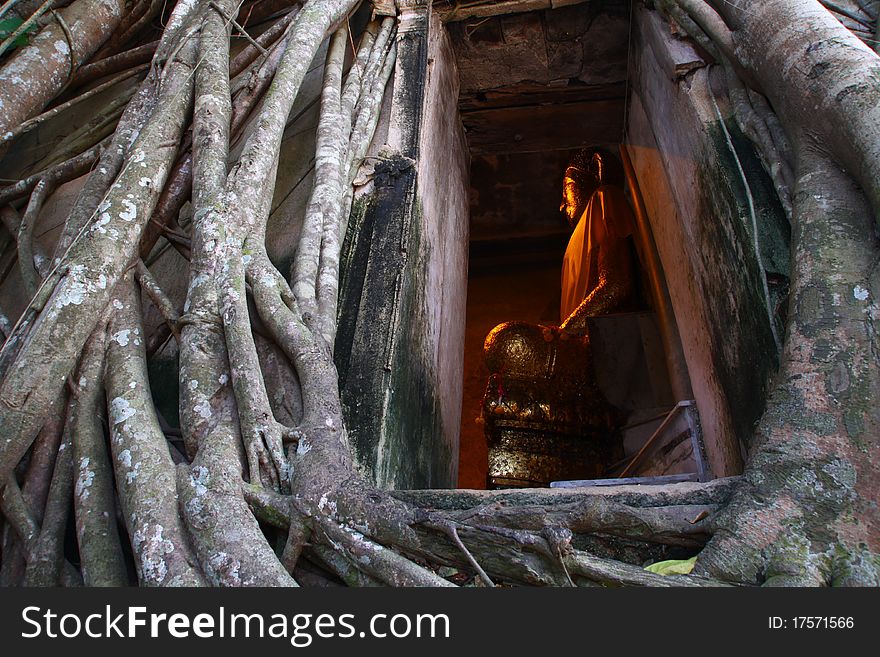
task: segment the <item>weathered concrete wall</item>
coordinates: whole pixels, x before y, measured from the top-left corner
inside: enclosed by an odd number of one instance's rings
[[[669,34],[669,29],[653,11],[641,10],[637,13],[638,57],[633,75],[628,127],[628,147],[636,171],[664,269],[707,444],[707,454],[714,476],[732,475],[740,471],[743,449],[764,406],[766,388],[779,359],[773,331],[779,332],[773,295],[765,292],[766,275],[783,282],[788,272],[788,224],[750,144],[741,135],[720,100],[713,103],[709,71],[692,49]],[[756,236],[743,177],[754,199]]]
[[[434,462],[430,470],[439,478],[430,483],[452,486],[457,482],[459,430],[463,381],[462,372],[468,257],[468,151],[457,109],[459,91],[456,64],[447,35],[438,18],[432,15],[429,27],[427,76],[422,127],[419,146],[417,198],[421,208],[420,218],[422,239],[418,246],[418,258],[424,279],[422,326],[415,329],[424,333],[424,361],[435,382],[439,402],[440,424],[428,438],[435,443],[426,454]]]
[[[429,11],[422,3],[410,3],[401,16],[388,143],[391,155],[376,165],[375,191],[362,199],[353,216],[346,245],[346,274],[341,303],[358,312],[342,320],[336,354],[351,437],[361,466],[384,488],[452,487],[456,485],[467,262],[467,151],[456,109],[459,78],[442,26],[434,19],[429,30]]]

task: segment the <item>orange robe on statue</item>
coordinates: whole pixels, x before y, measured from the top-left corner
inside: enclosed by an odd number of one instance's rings
[[[631,210],[622,189],[613,185],[602,185],[592,195],[570,238],[564,257],[562,269],[562,291],[560,311],[560,321],[564,322],[581,304],[584,300],[601,282],[601,272],[599,262],[601,249],[612,241],[624,239],[632,233],[633,219]]]

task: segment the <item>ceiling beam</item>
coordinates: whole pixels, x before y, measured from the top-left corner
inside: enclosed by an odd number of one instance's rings
[[[462,21],[474,18],[484,18],[502,15],[557,8],[570,5],[582,4],[591,0],[502,0],[498,1],[486,0],[435,0],[433,8],[444,23]]]
[[[615,143],[620,141],[622,136],[625,98],[562,104],[495,108],[461,113],[471,154],[536,152],[577,148],[584,145],[599,143]]]

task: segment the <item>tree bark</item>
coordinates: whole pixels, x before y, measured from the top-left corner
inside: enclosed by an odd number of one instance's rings
[[[57,20],[46,26],[30,44],[20,49],[0,69],[0,135],[4,135],[41,110],[64,88],[78,68],[95,52],[112,33],[121,20],[125,4],[123,0],[78,0],[67,8],[57,12],[68,26],[72,43],[69,42],[65,30]]]
[[[880,455],[880,381],[878,375],[877,307],[874,295],[878,245],[869,207],[857,186],[826,157],[803,145],[799,157],[801,169],[796,186],[789,330],[781,369],[751,450],[743,484],[727,508],[715,538],[698,560],[698,572],[739,581],[777,585],[880,584],[876,555],[880,552],[880,530],[875,503],[880,487],[876,464]]]
[[[5,480],[32,442],[35,432],[44,420],[47,406],[63,386],[110,295],[137,251],[137,245],[172,164],[192,100],[191,91],[195,44],[190,39],[170,65],[156,111],[139,134],[123,169],[109,193],[99,206],[97,219],[80,233],[52,275],[40,287],[46,299],[39,299],[34,310],[41,313],[26,336],[13,334],[6,342],[0,355],[4,363],[0,388],[0,429],[6,440],[6,447],[0,453],[0,476]],[[20,325],[20,334],[31,327]]]

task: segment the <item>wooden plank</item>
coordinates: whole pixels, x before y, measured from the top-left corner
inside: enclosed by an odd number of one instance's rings
[[[533,152],[574,148],[587,144],[618,142],[623,128],[624,102],[622,98],[584,103],[540,106],[529,106],[473,111],[462,115],[462,121],[466,129],[469,147],[473,153],[496,153]]]
[[[496,1],[486,0],[482,2],[457,2],[451,3],[446,0],[434,4],[434,9],[444,23],[462,21],[474,18],[483,18],[507,14],[548,9],[552,8],[552,0],[504,0]],[[574,0],[579,3],[585,0]]]
[[[665,475],[652,477],[635,477],[603,479],[560,481],[551,482],[550,487],[556,488],[609,487],[631,485],[654,486],[664,485],[687,482],[699,482],[699,473],[686,473],[684,474]]]
[[[444,23],[462,21],[474,18],[482,18],[531,11],[552,9],[589,2],[590,0],[485,0],[483,2],[465,1],[452,3],[448,0],[435,0],[434,9]]]
[[[571,83],[567,80],[562,84],[542,84],[525,82],[476,92],[464,93],[459,97],[459,109],[463,114],[473,111],[500,108],[572,103],[605,100],[623,100],[626,96],[626,82],[622,80],[617,82],[598,84],[585,84]]]
[[[704,482],[708,481],[712,479],[712,475],[710,466],[706,457],[704,441],[698,412],[695,404],[684,409],[691,436],[693,455],[697,465],[697,470],[699,477],[699,481]]]
[[[654,433],[630,462],[621,474],[624,476],[634,471],[642,462],[663,445],[665,441],[661,442],[659,439],[664,437],[666,429],[681,410],[691,406],[696,403],[691,400],[685,400],[677,403]]]
[[[506,268],[529,266],[559,266],[570,235],[566,232],[543,235],[536,235],[503,239],[485,240],[474,240],[470,241],[468,275],[471,276],[482,273],[491,272],[495,273]]]
[[[373,0],[373,18],[380,16],[388,16],[393,17],[397,15],[397,8],[395,0]]]

